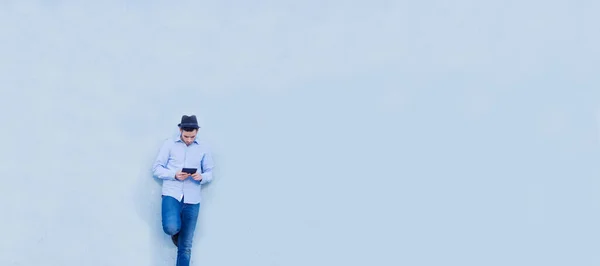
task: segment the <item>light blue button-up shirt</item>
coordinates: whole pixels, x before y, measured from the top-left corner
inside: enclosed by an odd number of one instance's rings
[[[201,186],[212,181],[213,177],[213,169],[214,165],[211,153],[209,149],[205,143],[197,139],[188,146],[181,140],[179,131],[176,135],[168,139],[163,143],[152,167],[154,176],[162,180],[162,195],[170,196],[180,201],[183,197],[184,203],[196,204],[201,202]],[[201,181],[194,180],[191,176],[183,181],[177,180],[174,175],[183,168],[197,168],[202,177]]]

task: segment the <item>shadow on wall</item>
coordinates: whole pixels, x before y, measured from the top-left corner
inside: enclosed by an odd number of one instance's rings
[[[170,237],[164,233],[162,229],[161,212],[161,191],[162,181],[154,177],[151,169],[155,154],[150,152],[142,165],[135,183],[135,191],[133,200],[135,203],[137,213],[141,219],[146,223],[148,230],[148,246],[149,256],[148,260],[151,261],[151,266],[155,266],[174,265],[176,260],[176,248],[173,244]],[[155,151],[157,152],[160,147],[158,142]]]

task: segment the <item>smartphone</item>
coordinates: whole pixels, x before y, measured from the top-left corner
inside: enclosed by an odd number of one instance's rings
[[[187,173],[192,174],[196,173],[197,169],[198,168],[183,168],[182,171],[183,172]]]

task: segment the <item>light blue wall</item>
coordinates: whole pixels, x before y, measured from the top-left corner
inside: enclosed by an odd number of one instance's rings
[[[600,92],[599,63],[600,1],[474,1],[452,1],[126,1],[98,1],[84,4],[71,1],[0,1],[0,120],[2,125],[0,205],[0,265],[90,265],[174,265],[175,249],[160,227],[160,183],[150,177],[150,167],[161,141],[173,132],[182,114],[198,114],[203,127],[200,136],[212,144],[217,165],[214,183],[206,187],[193,254],[193,265],[456,265],[465,266],[598,265],[600,261],[600,209],[599,152]]]

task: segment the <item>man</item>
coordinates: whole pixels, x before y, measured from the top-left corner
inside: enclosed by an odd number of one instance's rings
[[[201,186],[212,181],[213,177],[212,172],[214,167],[211,153],[205,145],[197,139],[199,128],[195,115],[187,116],[182,116],[178,134],[168,139],[163,143],[152,167],[154,176],[162,180],[162,221],[163,231],[171,237],[174,244],[178,247],[177,256],[177,266],[188,266],[190,262],[192,243],[201,201]],[[181,171],[185,168],[194,168],[198,170],[192,174]]]

